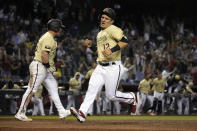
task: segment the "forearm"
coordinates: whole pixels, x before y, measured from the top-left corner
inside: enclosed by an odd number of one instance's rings
[[[122,49],[125,48],[128,44],[128,43],[120,41],[117,43],[117,45],[112,48],[111,49],[112,53]]]
[[[127,47],[128,43],[120,41],[119,40],[118,44],[120,47],[120,49],[122,49],[126,47]]]

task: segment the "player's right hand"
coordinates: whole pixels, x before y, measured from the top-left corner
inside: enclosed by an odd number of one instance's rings
[[[92,46],[92,40],[85,39],[87,40],[84,41],[84,45],[89,48]]]

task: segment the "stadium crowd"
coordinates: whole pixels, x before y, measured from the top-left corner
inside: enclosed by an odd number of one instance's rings
[[[46,22],[51,18],[56,18],[61,19],[67,28],[58,40],[58,47],[56,56],[57,80],[59,84],[65,86],[74,75],[76,72],[80,72],[80,79],[83,81],[87,72],[91,69],[92,64],[95,62],[97,54],[90,49],[83,46],[83,43],[86,38],[93,40],[96,44],[96,35],[99,30],[95,23],[97,20],[98,10],[92,6],[90,0],[85,0],[80,5],[70,0],[60,2],[58,1],[46,1],[34,0],[31,9],[27,9],[25,13],[17,3],[12,1],[1,5],[0,12],[0,81],[0,88],[3,88],[6,83],[13,83],[13,85],[21,80],[27,82],[29,78],[29,65],[33,57],[33,51],[37,42],[39,37],[46,31]],[[121,16],[120,20],[116,23],[123,29],[129,41],[129,46],[122,52],[122,61],[125,67],[125,74],[122,79],[123,84],[127,83],[129,84],[138,85],[141,80],[143,80],[146,74],[151,74],[151,78],[155,78],[158,73],[166,70],[169,72],[176,71],[172,76],[177,75],[189,83],[189,82],[193,82],[192,90],[197,93],[197,38],[196,25],[189,26],[185,23],[185,19],[177,17],[171,18],[166,14],[161,16],[148,14],[146,15],[141,15],[137,23],[135,20],[135,14],[127,16]],[[118,10],[119,5],[114,5],[115,9]]]

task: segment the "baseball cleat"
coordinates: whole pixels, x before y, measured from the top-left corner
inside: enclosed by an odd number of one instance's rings
[[[137,100],[137,98],[133,92],[130,92],[130,93],[133,97],[134,100],[131,104],[131,115],[136,115],[137,103],[138,105]]]
[[[151,111],[150,115],[154,116],[158,114],[156,112],[152,112]]]
[[[85,116],[82,111],[78,110],[73,107],[71,107],[70,110],[71,114],[75,116],[79,122],[82,122],[80,123],[84,122],[86,117]]]
[[[66,110],[63,112],[59,113],[59,118],[62,119],[66,118],[67,116],[71,115],[71,114],[70,110]]]
[[[27,117],[24,113],[17,113],[15,116],[15,118],[21,121],[27,122],[31,122],[32,120],[32,119]]]

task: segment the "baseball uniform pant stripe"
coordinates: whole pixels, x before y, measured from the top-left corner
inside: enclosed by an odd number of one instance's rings
[[[131,99],[132,101],[133,98],[120,97],[116,95],[118,94],[116,94],[119,86],[120,79],[120,75],[121,69],[119,64],[119,72],[117,82],[115,93],[115,97],[117,98],[126,99]]]
[[[37,79],[38,73],[38,63],[37,65],[37,71],[35,79],[32,87],[30,92],[27,96],[22,109],[25,110],[25,105],[29,97],[33,90]],[[32,79],[33,79],[33,77],[29,78]],[[31,76],[31,75],[30,74],[30,76]],[[31,87],[31,84],[30,85]]]
[[[119,71],[118,78],[116,86],[115,95],[115,97],[119,98],[121,98],[116,96],[116,92],[119,86],[119,83],[120,79],[119,81],[120,77],[120,69],[121,71],[120,66],[119,64]]]

